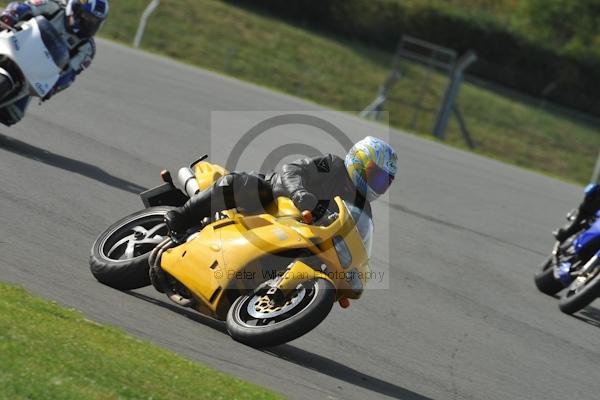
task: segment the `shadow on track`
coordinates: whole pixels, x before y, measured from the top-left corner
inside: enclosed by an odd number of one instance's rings
[[[147,189],[129,181],[111,175],[97,166],[56,154],[5,135],[0,134],[0,148],[21,156],[72,172],[98,181],[110,186],[132,193],[137,194]]]
[[[397,399],[408,400],[432,400],[432,399],[418,394],[409,390],[382,380],[370,376],[330,359],[287,344],[276,347],[270,348],[264,352],[297,365],[348,383],[377,393]]]
[[[588,306],[582,310],[577,314],[572,316],[589,324],[600,328],[600,309],[590,306]]]
[[[215,319],[211,318],[199,313],[176,305],[171,303],[156,299],[152,297],[139,293],[131,291],[124,291],[123,293],[164,308],[179,314],[189,319],[224,333],[227,333],[225,323]]]
[[[267,354],[297,365],[365,389],[397,399],[408,400],[432,400],[432,399],[418,394],[402,387],[380,380],[325,357],[298,348],[288,344],[270,348],[262,351]],[[124,291],[126,294],[172,311],[201,324],[227,334],[225,323],[170,303],[139,293],[131,291]]]

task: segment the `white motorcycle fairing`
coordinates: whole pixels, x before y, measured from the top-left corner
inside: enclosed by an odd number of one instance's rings
[[[42,29],[46,30],[50,29],[54,32],[46,32],[47,40],[56,41],[57,37],[62,40],[46,19],[41,16],[27,21],[20,26],[21,30],[4,31],[0,32],[0,54],[9,58],[17,65],[27,81],[26,89],[29,95],[38,96],[42,98],[51,90],[59,79],[62,70],[44,41]],[[57,48],[53,51],[60,53],[69,50],[64,43],[53,43]]]

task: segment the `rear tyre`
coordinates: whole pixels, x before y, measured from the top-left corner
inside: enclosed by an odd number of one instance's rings
[[[106,230],[97,238],[92,247],[90,261],[90,269],[94,277],[100,282],[116,289],[123,290],[136,289],[150,285],[148,258],[151,252],[168,234],[168,229],[164,221],[164,216],[172,207],[159,206],[146,209],[130,215],[118,221]]]
[[[550,295],[554,295],[564,288],[563,284],[559,280],[554,277],[553,266],[553,257],[551,256],[542,266],[542,270],[538,272],[534,275],[534,281],[536,286],[540,292]]]
[[[596,265],[593,270],[578,277],[567,289],[562,296],[559,302],[559,307],[561,311],[567,314],[572,314],[582,309],[594,301],[600,294],[600,266]]]
[[[235,340],[250,346],[259,348],[276,346],[293,340],[312,330],[324,320],[330,311],[336,298],[336,290],[332,283],[324,279],[318,279],[301,283],[288,301],[281,305],[275,306],[270,305],[268,297],[261,293],[254,293],[250,295],[239,297],[233,304],[228,313],[226,323],[228,332]]]

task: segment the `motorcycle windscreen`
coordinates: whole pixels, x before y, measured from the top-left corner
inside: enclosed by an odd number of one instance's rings
[[[36,19],[42,40],[50,54],[55,64],[62,70],[69,64],[70,60],[69,48],[59,33],[49,21],[43,17],[39,16]]]
[[[54,86],[60,77],[61,69],[55,62],[42,37],[37,19],[32,19],[21,26],[22,30],[14,33],[9,31],[0,32],[0,54],[5,55],[14,61],[20,69],[31,88],[39,97],[44,97]]]
[[[344,201],[346,206],[350,212],[360,236],[364,246],[369,258],[371,257],[372,248],[373,242],[373,234],[374,230],[372,218],[368,215],[366,211],[348,202]]]

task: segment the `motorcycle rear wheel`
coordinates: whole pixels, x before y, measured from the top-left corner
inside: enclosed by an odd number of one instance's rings
[[[249,346],[259,348],[276,346],[293,340],[309,332],[322,322],[330,312],[336,297],[336,290],[332,283],[324,279],[318,279],[301,283],[290,299],[283,305],[274,308],[268,304],[264,296],[258,293],[239,297],[233,304],[229,310],[226,321],[227,329],[233,339]]]
[[[90,259],[90,269],[94,277],[100,282],[116,289],[123,290],[136,289],[150,285],[148,258],[151,252],[168,234],[168,229],[164,221],[164,216],[172,207],[159,206],[142,210],[123,218],[112,225],[98,236],[92,247]]]
[[[586,277],[578,277],[567,289],[559,301],[559,307],[561,311],[567,314],[572,314],[582,309],[594,301],[600,294],[600,266],[596,266]],[[586,279],[582,283],[581,279]]]

